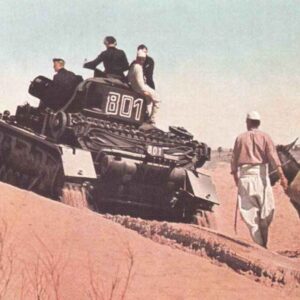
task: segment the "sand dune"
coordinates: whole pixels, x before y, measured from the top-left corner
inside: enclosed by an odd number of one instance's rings
[[[95,213],[85,210],[79,210],[16,188],[0,183],[1,194],[0,209],[0,225],[1,229],[0,244],[2,249],[0,259],[0,299],[134,299],[283,299],[299,299],[300,293],[299,288],[292,287],[266,286],[237,273],[225,266],[213,264],[207,259],[171,247],[158,244]],[[283,250],[299,250],[299,224],[295,214],[286,197],[276,187],[277,214],[271,229],[270,247],[272,251]],[[235,191],[233,183],[228,175],[228,165],[222,163],[212,171],[214,180],[218,185],[218,191],[222,204],[217,211],[219,226],[224,233],[233,234],[234,199]],[[240,221],[238,238],[249,240],[247,230]]]

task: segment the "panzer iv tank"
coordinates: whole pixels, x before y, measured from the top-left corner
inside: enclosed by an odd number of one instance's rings
[[[130,88],[126,83],[114,78],[91,78],[81,82],[77,85],[70,99],[57,110],[57,101],[50,102],[48,96],[52,81],[42,76],[39,76],[32,81],[28,92],[41,100],[39,107],[33,107],[28,104],[18,106],[15,115],[10,115],[7,111],[2,114],[0,122],[0,180],[74,206],[87,206],[99,212],[124,213],[142,217],[190,222],[207,223],[211,216],[214,206],[218,204],[215,189],[210,177],[197,171],[210,157],[210,148],[205,144],[194,140],[192,135],[182,127],[170,126],[168,133],[154,127],[143,128],[147,117],[146,100]]]

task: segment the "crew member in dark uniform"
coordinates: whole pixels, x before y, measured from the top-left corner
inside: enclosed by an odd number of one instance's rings
[[[154,60],[149,56],[147,55],[148,53],[148,48],[144,45],[142,44],[138,46],[137,51],[142,50],[146,53],[146,58],[145,62],[143,66],[143,70],[145,79],[147,85],[154,89],[155,89],[155,85],[153,79],[154,64]]]
[[[76,76],[73,72],[69,71],[64,68],[65,64],[64,60],[60,58],[53,58],[53,67],[56,73],[53,77],[52,92],[51,98],[52,106],[58,108],[63,106],[71,97],[77,85],[83,80],[81,76]]]
[[[124,51],[116,48],[117,42],[115,38],[111,36],[107,36],[104,40],[104,44],[107,49],[101,53],[95,60],[85,63],[83,67],[90,69],[95,70],[98,65],[103,62],[105,70],[104,73],[98,70],[97,70],[102,76],[109,75],[125,78],[124,74],[129,68],[128,60]]]
[[[64,60],[60,58],[54,58],[53,61],[53,67],[56,73],[53,77],[53,84],[58,88],[68,91],[74,88],[74,81],[76,77],[76,76],[73,72],[69,71],[64,68],[65,64]]]

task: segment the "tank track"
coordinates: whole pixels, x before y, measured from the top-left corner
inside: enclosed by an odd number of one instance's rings
[[[163,148],[165,154],[176,156],[177,160],[176,166],[192,167],[198,163],[197,167],[201,167],[207,159],[208,148],[205,144],[192,140],[191,136],[186,132],[186,136],[170,132],[163,131],[154,127],[147,130],[142,130],[137,126],[124,124],[120,122],[87,117],[82,114],[68,114],[68,123],[67,127],[73,131],[78,141],[82,148],[93,151],[97,151],[103,147],[107,148],[109,147],[117,149],[125,149],[134,153],[145,154],[146,145],[151,145]]]
[[[139,127],[135,125],[130,125],[119,122],[107,120],[102,119],[102,120],[90,117],[87,117],[82,114],[70,114],[70,125],[75,128],[78,133],[82,132],[87,126],[104,130],[119,137],[132,141],[143,144],[149,142],[168,147],[181,146],[187,145],[190,146],[194,143],[189,139],[185,139],[181,136],[171,132],[166,132],[156,128],[144,131],[139,129]]]
[[[42,113],[37,109],[26,105],[18,108],[16,118],[11,117],[10,121],[16,126],[23,128],[34,133],[39,132],[39,128],[49,128],[40,132],[56,142],[65,144],[66,142],[70,145],[94,152],[109,148],[130,151],[134,153],[145,154],[147,146],[150,145],[162,148],[166,155],[176,156],[176,166],[181,166],[189,169],[201,167],[210,157],[210,149],[203,143],[193,140],[193,136],[187,132],[184,128],[176,127],[170,127],[171,130],[168,132],[149,126],[145,130],[143,124],[140,128],[138,125],[128,124],[114,120],[108,116],[99,115],[99,112],[91,111],[85,111],[78,113],[67,113],[61,110],[55,114],[46,112]],[[160,163],[170,166],[170,161],[161,159]]]
[[[42,195],[62,202],[69,205],[81,208],[88,206],[85,191],[82,185],[64,181],[64,178],[59,148],[38,136],[29,133],[0,121],[0,181],[13,185],[17,187],[35,192]]]

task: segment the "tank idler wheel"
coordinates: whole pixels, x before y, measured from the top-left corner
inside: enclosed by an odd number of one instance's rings
[[[70,183],[65,183],[65,184],[62,190],[61,202],[68,205],[78,208],[82,209],[86,209],[88,208],[88,204],[86,192],[85,187],[82,186],[82,185]]]
[[[58,111],[49,121],[50,132],[55,139],[59,139],[64,133],[66,128],[67,122],[67,117],[66,113],[62,111]]]
[[[209,211],[197,211],[195,215],[193,217],[193,223],[201,226],[204,227],[216,230],[217,229],[217,225],[215,215],[213,212]]]

